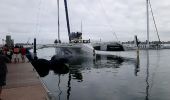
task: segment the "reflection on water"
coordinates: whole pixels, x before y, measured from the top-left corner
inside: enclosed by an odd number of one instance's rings
[[[140,70],[140,65],[139,67],[140,62],[139,53],[139,51],[137,51],[137,56],[136,60],[135,71],[134,70],[136,77],[137,75]]]
[[[69,78],[68,82],[68,86],[66,87],[68,87],[67,92],[67,100],[69,100],[71,89],[71,74],[69,72],[69,76],[68,80]]]
[[[56,59],[55,63],[51,63],[53,67],[49,67],[48,71],[42,70],[36,70],[40,73],[45,73],[42,75],[42,79],[48,88],[52,93],[55,99],[56,100],[113,100],[169,100],[168,95],[165,97],[160,95],[159,91],[164,91],[164,85],[158,85],[161,83],[153,84],[160,80],[164,79],[157,77],[160,75],[156,72],[163,69],[158,70],[159,66],[158,59],[161,60],[160,53],[153,51],[141,51],[139,55],[136,56],[136,58],[132,59],[120,57],[109,55],[96,55],[96,58],[71,58],[62,60]],[[61,70],[61,66],[68,66],[65,68]],[[170,91],[166,89],[167,95]],[[159,99],[153,98],[159,96]],[[167,79],[163,81],[168,81]],[[55,84],[58,83],[58,85]],[[47,60],[50,61],[52,60]]]
[[[121,57],[114,56],[108,55],[96,55],[96,58],[94,64],[96,65],[93,67],[102,68],[107,66],[109,68],[110,67],[119,68],[123,62],[127,60],[128,59],[125,59]]]
[[[44,77],[49,74],[50,69],[51,70],[56,74],[60,75],[61,74],[67,74],[69,72],[69,68],[67,64],[58,62],[56,61],[51,61],[53,60],[49,61],[45,59],[36,59],[38,60],[34,60],[31,62],[34,67],[40,76],[40,77]]]
[[[59,78],[58,85],[59,92],[58,99],[60,100],[60,97],[62,93],[60,86],[60,83],[61,79],[59,74],[58,77],[59,75],[58,80]]]
[[[67,91],[67,100],[69,100],[71,89],[71,74],[69,72],[68,76],[69,74],[68,79],[68,85],[67,88],[68,86]],[[59,98],[61,98],[62,92],[60,85],[61,79],[60,74],[58,74],[59,78],[57,79],[59,79],[58,84],[58,88],[59,92],[58,96],[58,100],[62,100]]]
[[[76,82],[83,82],[83,75],[82,71],[86,70],[90,70],[89,71],[93,68],[97,69],[108,68],[113,68],[115,69],[120,68],[121,65],[125,62],[134,64],[136,73],[140,71],[138,70],[139,66],[139,62],[134,59],[129,59],[115,56],[107,55],[96,55],[95,59],[93,58],[76,58],[72,57],[71,59],[63,58],[58,59],[56,55],[52,56],[51,60],[38,59],[34,65],[35,68],[42,78],[48,75],[50,70],[52,70],[57,76],[58,74],[58,99],[61,100],[61,96],[63,92],[60,85],[61,85],[61,74],[66,74],[66,77],[68,74],[67,89],[67,100],[70,100],[71,90],[71,80],[73,79],[78,81]],[[139,57],[138,58],[139,60]],[[67,69],[68,68],[70,69]]]
[[[149,100],[149,90],[150,86],[149,81],[149,51],[147,49],[146,53],[147,51],[147,64],[146,68],[147,66],[146,71],[146,99],[144,100]]]

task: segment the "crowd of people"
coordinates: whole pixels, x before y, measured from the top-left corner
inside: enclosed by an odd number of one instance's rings
[[[20,62],[19,60],[21,57],[22,62],[25,62],[26,54],[26,48],[25,48],[22,46],[17,46],[19,45],[14,46],[10,46],[10,47],[6,45],[0,48],[0,54],[5,56],[9,58],[10,59],[10,63],[12,63],[12,62],[16,63]]]

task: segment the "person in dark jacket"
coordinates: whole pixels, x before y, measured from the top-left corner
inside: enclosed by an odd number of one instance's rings
[[[7,52],[6,54],[6,58],[7,56],[10,60],[10,64],[12,61],[13,50],[10,48],[12,47],[10,47]]]
[[[1,97],[2,87],[6,85],[6,80],[7,68],[6,63],[10,62],[9,58],[5,57],[7,56],[1,55],[0,56],[0,99]]]

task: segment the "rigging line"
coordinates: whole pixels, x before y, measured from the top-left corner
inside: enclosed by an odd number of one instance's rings
[[[80,0],[82,1],[81,4],[82,5],[83,5],[85,9],[86,9],[88,14],[90,15],[94,15],[96,19],[96,17],[97,17],[93,10],[89,9],[92,8],[87,5],[84,4],[88,3],[86,1],[88,0],[83,1],[85,0]],[[83,15],[83,17],[84,17],[84,16]]]
[[[93,8],[91,6],[87,5],[87,0],[82,0],[81,5],[85,7],[84,8],[87,10],[88,15],[94,17],[95,19],[99,17],[96,15],[94,10],[92,10]],[[83,17],[84,17],[84,16],[83,15]],[[108,26],[108,25],[107,24],[107,26]]]
[[[83,0],[81,0],[80,4],[85,8],[89,16],[90,15],[94,15],[94,16],[96,15],[92,12],[93,11],[88,8],[91,8],[86,6],[88,5],[84,5],[87,3]],[[82,20],[83,19],[87,17],[81,16],[81,33],[83,31]]]
[[[93,14],[94,15],[91,11],[93,10],[88,9],[90,8],[84,5],[87,4],[83,1],[85,0],[83,0],[79,3],[88,11],[86,12],[90,15]],[[85,16],[81,16],[81,24],[82,22],[82,18],[83,20]],[[70,25],[73,27],[75,25]],[[77,14],[72,14],[75,15]],[[71,20],[71,15],[70,18]],[[72,24],[71,22],[70,24]],[[71,8],[70,7],[70,9],[71,9]],[[92,14],[90,14],[90,13],[91,13]],[[75,27],[74,28],[75,30]]]
[[[81,1],[83,2],[80,2],[83,7],[84,5],[84,7],[86,10],[88,14],[87,16],[91,16],[95,18],[97,18],[96,14],[93,12],[94,11],[89,9],[92,8],[88,6],[90,5],[85,5],[88,3],[86,2],[87,0],[86,1],[82,0]],[[87,17],[83,16],[81,18],[81,22],[82,24],[82,19],[83,19]],[[81,31],[83,31],[82,29]]]
[[[155,28],[159,41],[160,42],[161,42],[160,39],[159,35],[158,30],[155,19],[153,12],[153,11],[150,0],[149,0],[149,4],[151,11],[152,16],[154,23]]]
[[[40,32],[39,28],[39,24],[40,20],[39,21],[41,7],[42,1],[43,0],[39,0],[37,13],[36,24],[36,33],[33,35],[35,35],[34,38],[35,36],[36,38],[36,34],[38,34],[37,36],[37,38],[39,34],[38,33]]]
[[[101,0],[99,0],[99,2],[101,6],[105,17],[109,27],[111,28],[111,32],[113,32],[112,26],[110,22],[107,14],[105,9]],[[117,36],[115,32],[112,34],[114,34],[117,40],[118,41],[119,41]]]
[[[117,36],[115,32],[114,31],[113,36],[114,34],[117,40],[118,41],[119,41]]]

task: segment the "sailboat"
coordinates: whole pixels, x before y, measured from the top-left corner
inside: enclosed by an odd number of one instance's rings
[[[146,48],[149,49],[159,49],[163,48],[163,45],[161,45],[160,36],[159,38],[158,30],[156,24],[156,23],[153,12],[150,0],[146,0],[146,11],[147,25],[147,39]],[[149,20],[149,7],[150,7],[153,20],[155,29],[157,34],[158,38],[159,41],[155,43],[150,43],[149,38],[149,34],[150,36],[149,31],[150,33],[149,27],[149,23],[150,25]]]
[[[69,40],[69,43],[64,43],[56,42],[55,48],[56,46],[56,51],[57,57],[70,57],[81,56],[92,57],[94,55],[95,51],[91,44],[90,43],[90,39],[88,40],[83,40],[82,37],[82,32],[70,32],[70,27],[69,18],[67,4],[67,0],[64,0],[65,11],[66,15],[67,28]],[[62,41],[60,39],[59,31],[60,27],[59,24],[60,26],[59,21],[59,0],[58,1],[58,41]]]
[[[161,43],[160,37],[158,31],[158,30],[154,16],[150,0],[146,0],[146,28],[147,38],[146,42],[140,42],[139,46],[138,44],[139,49],[161,49],[165,48]],[[150,41],[150,37],[149,39],[150,35],[150,23],[149,16],[150,18],[149,7],[151,11],[151,14],[154,24],[155,29],[157,34],[158,40],[159,41],[151,42]],[[137,45],[135,43],[135,39],[134,41],[134,45],[133,43],[129,43],[125,44],[127,43],[124,44],[125,50],[127,49],[128,50],[135,50]]]

